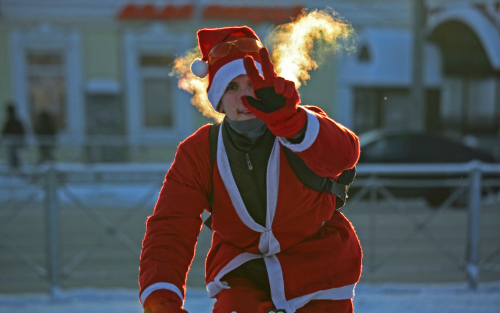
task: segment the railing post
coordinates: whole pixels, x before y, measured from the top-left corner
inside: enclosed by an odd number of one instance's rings
[[[467,260],[466,271],[468,279],[469,289],[476,290],[478,282],[479,270],[479,223],[481,199],[481,178],[482,174],[480,170],[477,166],[472,169],[470,176],[471,183],[470,186],[469,209],[468,223],[467,246],[466,252],[467,254]]]
[[[46,238],[47,260],[47,266],[49,275],[50,295],[53,300],[57,299],[60,292],[60,248],[59,225],[59,213],[57,189],[58,184],[57,179],[57,172],[53,164],[50,164],[46,172],[45,187],[45,210]]]
[[[378,212],[377,213],[378,208],[378,204],[377,195],[378,197],[377,182],[376,184],[377,176],[373,174],[370,178],[370,209],[369,207],[370,217],[369,231],[370,233],[370,246],[369,271],[372,272],[376,271],[376,219]]]

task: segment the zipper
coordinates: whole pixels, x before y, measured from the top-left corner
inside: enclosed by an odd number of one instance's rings
[[[249,170],[253,170],[253,168],[252,164],[250,160],[250,157],[248,153],[246,153],[246,157],[247,163]]]

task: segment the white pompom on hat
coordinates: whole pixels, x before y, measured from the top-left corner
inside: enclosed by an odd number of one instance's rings
[[[200,78],[204,78],[208,75],[209,67],[208,63],[198,58],[196,58],[191,64],[191,70],[194,75]]]

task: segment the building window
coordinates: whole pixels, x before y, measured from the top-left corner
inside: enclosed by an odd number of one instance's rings
[[[170,66],[173,60],[172,56],[156,55],[143,55],[140,59],[143,97],[143,126],[146,128],[173,128],[173,105],[174,97],[173,92],[176,85],[175,79],[169,75],[171,68]]]
[[[370,51],[367,45],[363,45],[360,50],[359,54],[358,55],[358,60],[361,62],[370,62],[371,60],[371,56]]]
[[[26,58],[27,70],[28,75],[27,79],[28,87],[27,91],[28,95],[29,111],[32,122],[38,114],[44,111],[50,113],[54,118],[58,129],[64,130],[67,126],[66,115],[67,108],[66,97],[66,82],[64,61],[62,53],[56,51],[50,52],[28,51]]]
[[[61,144],[69,143],[76,145],[83,143],[84,137],[85,114],[82,93],[82,65],[80,38],[78,32],[70,32],[56,28],[48,24],[43,23],[32,29],[24,31],[13,30],[9,33],[12,68],[13,89],[15,99],[18,104],[20,118],[25,122],[30,141],[34,139],[35,127],[34,123],[36,115],[43,111],[50,113],[53,118],[53,122],[57,128],[58,140]]]
[[[354,130],[359,133],[362,133],[379,128],[381,125],[381,106],[379,102],[379,95],[376,89],[372,88],[356,88],[354,94]]]
[[[500,108],[498,84],[493,77],[478,78],[464,77],[446,77],[443,84],[443,105],[442,112],[444,129],[461,133],[484,134],[494,135],[498,134],[499,117]]]
[[[172,127],[172,112],[171,89],[171,85],[169,79],[155,78],[147,78],[143,80],[144,100],[144,120],[143,122],[146,127]]]
[[[369,88],[362,87],[354,89],[354,130],[358,133],[362,133],[377,129],[403,130],[407,129],[411,119],[411,113],[408,109],[411,104],[410,90],[406,88]],[[441,128],[440,101],[440,91],[437,89],[427,89],[425,97],[425,119],[424,121],[426,129],[430,129],[435,130]]]
[[[128,29],[124,32],[123,42],[124,46],[124,62],[126,86],[125,91],[126,114],[127,118],[126,126],[129,136],[128,140],[131,146],[137,147],[145,143],[152,143],[164,145],[170,145],[177,144],[192,133],[193,114],[190,102],[190,94],[178,88],[177,76],[170,76],[175,55],[181,55],[196,44],[188,33],[179,33],[160,23],[153,23],[144,28]]]

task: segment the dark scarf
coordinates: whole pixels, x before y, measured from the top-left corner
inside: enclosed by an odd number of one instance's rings
[[[226,128],[231,138],[233,143],[239,150],[244,151],[249,151],[263,134],[264,134],[268,126],[258,118],[242,121],[232,121],[225,117],[224,123],[230,127]]]

